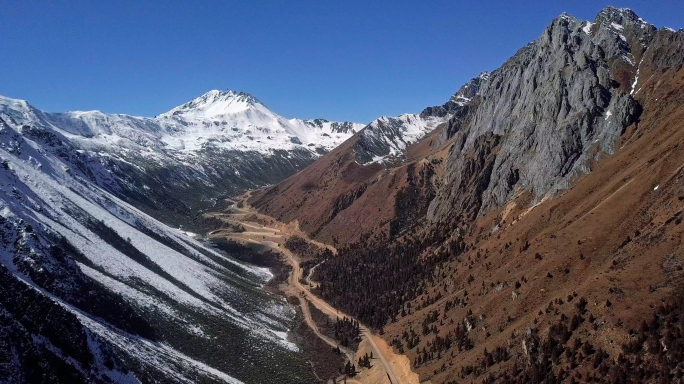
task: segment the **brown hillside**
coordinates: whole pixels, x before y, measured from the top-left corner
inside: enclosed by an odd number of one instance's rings
[[[374,233],[396,232],[404,229],[424,214],[430,200],[435,181],[440,175],[443,156],[439,151],[443,142],[441,126],[420,141],[406,148],[407,161],[395,166],[374,163],[363,165],[357,163],[354,148],[358,134],[308,167],[273,187],[255,192],[250,200],[251,204],[261,211],[283,222],[297,221],[300,228],[318,240],[337,245],[349,244],[358,241],[362,236]]]
[[[572,333],[568,346],[578,339],[604,350],[615,360],[630,340],[630,331],[638,330],[644,320],[649,321],[662,303],[681,299],[684,277],[684,216],[684,106],[684,70],[666,72],[643,83],[639,101],[648,106],[635,133],[626,133],[624,145],[617,154],[598,163],[594,171],[560,196],[527,209],[523,195],[505,208],[484,217],[466,240],[468,251],[438,269],[422,295],[411,302],[412,312],[386,328],[386,338],[402,346],[422,378],[437,382],[480,382],[490,374],[501,374],[517,362],[521,367],[529,362],[522,346],[529,328],[538,330],[543,336],[565,315],[564,324],[569,324],[577,311],[575,304],[583,297],[588,301],[581,325]],[[474,328],[467,333],[473,344],[473,349],[460,351],[456,348],[435,353],[424,362],[417,362],[424,349],[430,351],[437,337],[443,337],[463,325],[465,320]],[[510,356],[508,360],[470,374],[462,374],[462,368],[481,367],[485,349],[491,354],[497,347],[506,348]],[[573,369],[564,357],[554,368],[584,374],[582,381],[596,368],[590,364],[580,364]],[[437,311],[436,330],[423,335],[423,324],[433,311]],[[404,333],[411,334],[411,329],[420,337],[421,341],[410,349]]]

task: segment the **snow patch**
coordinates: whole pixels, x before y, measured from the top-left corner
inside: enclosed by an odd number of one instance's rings
[[[609,110],[605,113],[605,117],[604,121],[606,121],[612,116],[612,112]]]
[[[638,83],[639,77],[640,69],[638,66],[637,69],[633,83],[632,82],[631,88],[630,95],[634,95],[635,93],[636,87]]]

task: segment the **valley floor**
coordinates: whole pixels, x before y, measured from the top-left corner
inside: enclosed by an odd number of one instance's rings
[[[337,309],[311,292],[310,288],[316,284],[311,278],[314,266],[304,278],[299,257],[284,246],[286,239],[291,236],[297,236],[320,247],[325,247],[336,252],[332,247],[310,239],[293,224],[286,225],[268,216],[258,213],[247,204],[245,198],[235,203],[225,212],[207,214],[207,216],[229,223],[228,228],[213,231],[208,234],[209,240],[232,240],[244,245],[257,246],[261,248],[276,251],[283,255],[286,262],[292,268],[287,279],[279,288],[288,298],[290,302],[298,302],[305,322],[315,335],[330,346],[332,350],[339,347],[341,353],[354,364],[367,353],[374,356],[370,368],[357,368],[357,374],[353,377],[340,376],[334,380],[340,382],[370,384],[419,384],[419,376],[411,370],[410,360],[405,356],[395,353],[385,340],[364,325],[360,326],[362,340],[356,351],[340,345],[337,341],[321,332],[311,313],[310,305],[333,320],[352,317]]]

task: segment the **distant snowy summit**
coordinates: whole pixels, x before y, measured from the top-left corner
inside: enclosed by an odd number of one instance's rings
[[[216,90],[211,90],[203,95],[174,108],[169,111],[158,116],[162,118],[169,118],[175,116],[202,118],[213,118],[219,116],[241,112],[259,105],[263,106],[263,104],[250,94],[245,92],[238,92],[231,90],[222,91]]]
[[[180,150],[196,150],[208,144],[242,150],[253,150],[261,152],[277,149],[290,150],[297,146],[302,146],[319,152],[333,149],[365,126],[364,124],[348,122],[333,122],[322,119],[307,120],[297,119],[288,119],[276,114],[253,96],[244,92],[212,90],[201,96],[156,117],[155,121],[168,129],[162,140],[172,148]]]
[[[332,149],[363,128],[365,124],[349,122],[334,122],[322,119],[307,120],[285,118],[273,112],[253,96],[244,92],[212,90],[201,96],[153,118],[139,117],[122,114],[106,114],[99,111],[80,111],[61,113],[45,113],[34,108],[26,102],[0,96],[0,112],[16,118],[23,124],[37,123],[54,128],[71,137],[83,143],[100,147],[110,144],[133,146],[188,153],[210,148],[243,151],[256,151],[266,154],[275,150],[291,150],[303,148],[319,155]]]

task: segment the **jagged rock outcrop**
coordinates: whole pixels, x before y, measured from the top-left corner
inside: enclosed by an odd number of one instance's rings
[[[435,117],[442,117],[457,114],[465,109],[462,107],[469,105],[472,100],[479,92],[481,84],[489,78],[489,72],[482,72],[479,76],[472,79],[465,84],[444,104],[440,106],[434,106],[425,108],[420,115],[422,118]]]
[[[590,171],[593,162],[615,151],[618,140],[628,126],[638,121],[642,108],[630,93],[638,63],[656,35],[656,29],[629,10],[608,7],[599,14],[593,23],[584,22],[565,14],[555,19],[538,39],[524,47],[485,80],[480,88],[476,103],[467,122],[450,123],[449,134],[453,136],[459,131],[459,137],[448,158],[445,185],[430,206],[428,218],[434,221],[445,220],[464,214],[469,217],[500,207],[519,190],[531,191],[536,201],[569,187],[573,179]],[[499,137],[490,177],[485,189],[463,190],[469,179],[468,165],[472,158],[483,157],[482,151],[491,152],[492,148],[477,145],[483,135],[495,135]],[[479,207],[467,203],[473,193],[481,194]]]
[[[482,72],[476,77],[472,79],[461,87],[449,100],[458,103],[465,103],[471,101],[474,97],[478,95],[482,84],[489,79],[491,73],[487,72]]]

